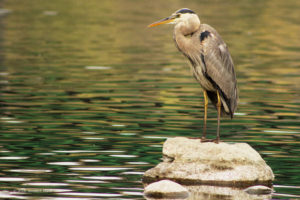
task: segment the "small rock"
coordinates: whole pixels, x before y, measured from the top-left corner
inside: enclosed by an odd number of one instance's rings
[[[184,187],[177,183],[169,180],[160,180],[162,181],[155,182],[150,184],[146,187],[144,192],[145,196],[155,198],[174,198],[172,199],[179,198],[187,198],[189,194],[188,190]]]
[[[245,189],[244,191],[249,194],[261,195],[264,194],[264,195],[266,194],[270,194],[274,191],[272,189],[266,186],[261,185],[257,185],[255,186],[251,186]]]
[[[151,182],[164,179],[174,180],[175,181],[184,184],[197,184],[216,185],[242,187],[246,187],[254,184],[270,185],[274,179],[274,175],[271,169],[261,157],[258,152],[254,150],[251,146],[246,143],[237,143],[231,144],[222,142],[218,144],[210,142],[201,143],[199,139],[190,139],[182,137],[168,138],[163,147],[163,152],[164,160],[155,167],[146,171],[143,177],[143,182]]]

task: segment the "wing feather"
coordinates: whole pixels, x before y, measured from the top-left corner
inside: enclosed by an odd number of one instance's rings
[[[228,105],[223,105],[224,107],[227,106],[231,115],[232,116],[237,106],[237,99],[238,99],[236,83],[236,77],[234,69],[234,65],[229,51],[225,43],[215,29],[208,25],[204,24],[201,27],[201,33],[206,34],[199,37],[202,46],[202,50],[201,55],[203,61],[204,59],[205,70],[204,75],[213,82],[213,85],[220,91],[222,98],[223,104],[225,103]]]

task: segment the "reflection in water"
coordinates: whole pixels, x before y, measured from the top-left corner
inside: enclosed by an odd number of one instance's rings
[[[274,199],[300,195],[299,126],[299,34],[300,30],[298,13],[299,1],[249,1],[210,1],[204,0],[201,4],[197,1],[164,1],[155,3],[148,1],[80,1],[34,1],[27,2],[12,0],[0,2],[0,132],[0,198],[15,199],[56,199],[63,198],[86,199],[118,198],[127,199],[143,199],[141,178],[144,171],[152,167],[160,161],[162,144],[166,138],[176,136],[199,137],[202,132],[202,117],[203,108],[200,87],[192,78],[184,58],[179,54],[171,41],[172,37],[164,29],[172,30],[167,26],[159,30],[149,30],[145,28],[147,24],[181,7],[189,7],[198,12],[203,22],[213,25],[219,31],[230,48],[236,67],[240,97],[238,110],[233,120],[223,119],[221,136],[223,140],[233,142],[247,142],[261,153],[276,175]],[[216,112],[210,107],[208,137],[214,137],[216,130]]]
[[[254,200],[258,200],[271,199],[272,195],[252,195],[245,192],[244,190],[240,189],[227,187],[207,186],[189,186],[188,188],[191,193],[191,194],[188,199],[190,200],[203,199],[211,200],[216,199],[214,200],[220,199],[218,200],[229,199],[233,199]]]

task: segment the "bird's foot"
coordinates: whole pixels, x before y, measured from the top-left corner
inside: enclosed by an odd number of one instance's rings
[[[214,139],[211,141],[217,144],[219,144],[221,142],[219,138],[215,138],[217,139]]]
[[[217,139],[207,139],[202,137],[201,140],[200,138],[201,143],[209,142],[213,142],[217,144],[219,144],[221,142],[220,139],[216,138]]]
[[[209,139],[203,137],[200,139],[201,143],[208,142],[213,142],[211,141],[213,140]]]

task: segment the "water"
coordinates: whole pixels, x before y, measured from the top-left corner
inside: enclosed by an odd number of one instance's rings
[[[58,199],[62,198],[85,199],[143,199],[141,178],[144,171],[154,166],[160,161],[162,145],[166,138],[176,136],[199,137],[202,132],[203,102],[201,89],[193,79],[185,59],[175,48],[172,39],[172,26],[165,26],[149,29],[145,25],[167,16],[180,7],[188,7],[200,14],[202,22],[210,24],[218,30],[228,45],[236,65],[240,98],[237,112],[233,120],[223,119],[221,123],[221,137],[223,141],[238,142],[247,142],[260,153],[273,170],[276,176],[274,183],[275,194],[273,199],[300,197],[300,140],[299,93],[300,78],[299,1],[217,1],[163,1],[159,2],[127,0],[103,1],[58,0],[50,1],[25,1],[7,0],[0,2],[0,83],[1,90],[0,131],[0,197],[10,199]],[[216,112],[210,104],[208,116],[208,136],[214,139],[216,130]]]

